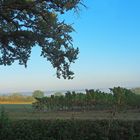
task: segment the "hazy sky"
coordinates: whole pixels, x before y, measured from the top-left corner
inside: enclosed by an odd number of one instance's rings
[[[85,4],[88,8],[86,9],[82,8],[78,15],[72,13],[65,15],[65,18],[68,23],[74,23],[74,27],[76,32],[72,34],[74,41],[74,46],[79,47],[80,51],[79,58],[71,67],[75,73],[75,78],[71,80],[56,79],[55,71],[49,63],[45,59],[40,57],[40,51],[38,47],[34,48],[30,60],[26,69],[22,66],[15,63],[11,66],[0,66],[0,92],[32,91],[36,89],[45,90],[61,90],[93,88],[107,88],[115,86],[134,87],[140,86],[140,0],[85,0]]]

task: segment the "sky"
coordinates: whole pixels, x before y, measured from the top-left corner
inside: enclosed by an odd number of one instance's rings
[[[71,69],[75,72],[75,78],[72,80],[56,79],[56,71],[52,67],[50,63],[43,58],[40,57],[40,49],[36,46],[33,50],[27,68],[25,68],[17,63],[15,63],[11,66],[0,66],[0,93],[9,92],[22,92],[33,91],[37,89],[45,91],[56,90],[63,90],[96,89],[103,89],[110,88],[116,86],[120,86],[128,88],[136,87],[140,87],[140,21],[140,0],[84,0],[84,4],[88,7],[86,8],[80,6],[81,10],[77,13],[70,12],[63,16],[66,22],[70,24],[72,23],[76,31],[72,33],[74,48],[78,47],[80,51],[78,58],[75,63],[71,65]]]

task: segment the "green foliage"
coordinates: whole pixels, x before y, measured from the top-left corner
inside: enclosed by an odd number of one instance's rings
[[[44,96],[44,92],[40,90],[35,90],[32,94],[33,97],[36,98],[43,98]]]
[[[4,107],[2,105],[0,115],[0,139],[4,140],[9,139],[10,139],[11,129],[11,123],[9,119],[8,115]]]
[[[55,110],[78,110],[76,111],[85,110],[93,110],[97,108],[96,106],[100,105],[105,108],[108,106],[111,106],[112,102],[112,97],[114,97],[110,94],[107,94],[98,90],[94,91],[95,90],[88,90],[87,89],[86,94],[82,93],[69,92],[69,91],[65,93],[65,95],[58,96],[52,95],[49,97],[45,97],[37,100],[37,102],[33,103],[33,107],[36,109]],[[104,106],[105,105],[107,106]]]
[[[0,123],[5,125],[5,124],[8,120],[8,116],[6,112],[4,107],[2,105],[0,115]]]
[[[47,121],[39,120],[33,121],[35,120],[26,121],[28,120],[25,120],[21,121],[15,121],[11,122],[11,130],[10,128],[5,131],[5,133],[1,133],[1,136],[2,140],[53,140],[139,140],[140,136],[140,121],[120,121],[114,120],[112,123],[111,128],[109,131],[109,133],[107,132],[108,128],[108,120],[97,121],[85,120],[51,120]],[[7,134],[11,134],[9,136],[5,137],[6,132],[7,130]],[[1,131],[3,131],[2,128]]]
[[[119,87],[114,87],[113,89],[109,89],[113,92],[114,100],[114,105],[119,109],[123,108],[127,106],[127,107],[136,108],[140,107],[140,95],[134,93],[130,90],[125,88]]]
[[[74,41],[70,35],[74,30],[72,26],[67,24],[63,21],[59,21],[58,16],[60,17],[61,15],[70,10],[78,8],[78,5],[82,2],[79,0],[50,0],[51,1],[45,0],[0,0],[0,49],[1,53],[0,58],[0,65],[11,65],[14,61],[18,60],[20,65],[24,65],[27,66],[27,62],[30,56],[32,48],[37,45],[41,47],[41,56],[45,58],[50,61],[53,67],[57,69],[57,77],[59,78],[62,76],[69,79],[73,78],[73,73],[70,69],[70,63],[74,63],[77,57],[79,50],[74,48],[72,42]]]
[[[92,90],[86,90],[86,93],[80,93],[70,92],[66,92],[64,96],[58,96],[52,95],[49,97],[44,97],[40,99],[36,99],[38,100],[34,103],[33,102],[33,107],[38,110],[46,110],[44,111],[53,110],[65,110],[69,111],[73,110],[77,111],[94,110],[111,110],[116,112],[129,108],[134,108],[132,109],[139,108],[140,106],[140,95],[133,93],[132,91],[125,88],[117,87],[115,87],[109,90],[111,90],[111,93],[109,93],[101,92],[100,90],[96,90],[90,89]]]

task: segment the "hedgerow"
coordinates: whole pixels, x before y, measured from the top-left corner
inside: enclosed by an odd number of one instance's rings
[[[69,120],[25,120],[11,121],[6,127],[1,125],[0,126],[0,139],[3,140],[140,140],[140,121],[131,121],[111,120],[113,121],[107,120],[95,120],[97,121],[89,120],[76,120],[73,119]],[[2,122],[0,122],[0,124],[2,124]]]

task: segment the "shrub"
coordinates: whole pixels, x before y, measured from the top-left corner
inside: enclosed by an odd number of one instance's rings
[[[109,120],[100,120],[96,121],[88,120],[75,120],[71,119],[73,120],[47,120],[49,121],[41,120],[32,120],[12,121],[8,128],[9,129],[1,128],[0,127],[2,133],[0,134],[0,138],[2,138],[2,140],[139,140],[140,136],[140,121],[123,121],[115,120],[111,122],[110,129],[108,129],[109,127]]]

